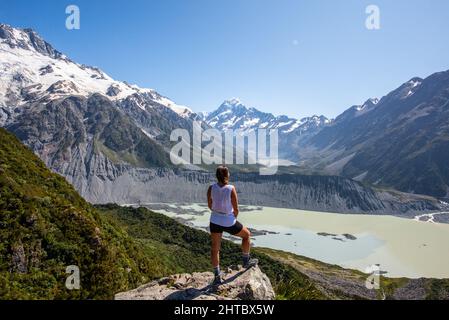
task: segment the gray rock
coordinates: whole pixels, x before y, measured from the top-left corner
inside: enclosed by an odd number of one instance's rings
[[[39,71],[41,76],[46,74],[54,72],[54,71],[51,65],[47,65],[47,66],[40,68]]]
[[[108,89],[106,93],[107,95],[112,97],[116,96],[120,93],[120,89],[117,86],[111,85]]]
[[[213,274],[210,272],[174,275],[154,281],[133,290],[116,294],[114,300],[272,300],[276,297],[269,279],[257,266],[246,270],[239,265],[238,267],[229,268],[224,275],[222,284],[218,286],[212,286]]]
[[[347,234],[343,234],[344,237],[349,240],[357,240],[357,237],[353,236],[355,235]]]
[[[12,249],[12,261],[13,271],[15,271],[19,273],[27,273],[28,270],[27,259],[24,248],[22,242],[18,242]]]

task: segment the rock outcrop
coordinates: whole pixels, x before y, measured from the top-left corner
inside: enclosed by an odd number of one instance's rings
[[[253,267],[247,270],[239,266],[229,268],[224,275],[222,284],[217,286],[212,285],[213,275],[211,272],[172,275],[149,283],[133,290],[116,294],[114,300],[272,300],[276,297],[268,276],[262,272],[259,267]]]

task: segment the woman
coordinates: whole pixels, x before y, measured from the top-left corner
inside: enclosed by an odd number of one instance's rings
[[[220,284],[222,275],[219,264],[219,256],[222,234],[226,232],[232,235],[242,238],[242,256],[244,268],[248,268],[257,265],[258,259],[250,259],[250,238],[251,234],[249,230],[236,220],[239,213],[237,193],[235,187],[229,184],[229,178],[230,174],[227,167],[219,166],[216,171],[217,183],[210,186],[207,193],[208,207],[212,211],[210,220],[211,246],[211,260],[214,271],[214,284]]]

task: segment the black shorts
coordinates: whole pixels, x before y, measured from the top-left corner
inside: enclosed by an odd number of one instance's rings
[[[221,233],[226,232],[232,235],[235,235],[241,232],[243,228],[243,226],[240,222],[236,221],[236,222],[233,226],[229,227],[225,227],[212,223],[210,223],[210,232],[213,233]]]

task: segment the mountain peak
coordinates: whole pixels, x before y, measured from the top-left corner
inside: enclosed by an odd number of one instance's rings
[[[380,100],[376,97],[375,98],[371,98],[366,101],[365,104],[369,103],[372,104],[376,105]]]
[[[314,130],[330,123],[330,120],[323,116],[319,116],[315,115],[307,118],[297,119],[284,115],[275,116],[271,113],[264,112],[252,107],[248,107],[243,104],[239,98],[233,98],[224,101],[218,109],[203,116],[204,121],[214,128],[221,130],[232,130],[255,131],[259,129],[277,129],[282,133],[287,134],[294,131],[303,133],[310,130]]]
[[[1,43],[7,44],[11,49],[18,48],[29,50],[33,50],[39,53],[52,58],[57,59],[66,57],[62,53],[56,50],[37,33],[33,29],[27,28],[24,29],[14,28],[9,25],[5,24],[0,24],[0,35]]]
[[[233,105],[237,105],[242,104],[241,100],[239,98],[233,97],[235,98],[228,99],[224,101],[224,104]]]
[[[220,107],[220,108],[231,109],[229,110],[247,109],[245,105],[243,104],[239,98],[232,98],[224,101]]]
[[[354,108],[358,111],[366,110],[369,110],[374,107],[378,104],[380,100],[377,98],[369,98],[369,99],[362,104],[363,105],[357,106]]]
[[[418,77],[414,77],[400,86],[399,88],[391,92],[388,96],[392,97],[393,96],[398,98],[402,100],[411,97],[420,87],[424,80],[424,79]]]
[[[140,95],[139,108],[143,111],[155,104],[166,107],[184,118],[190,117],[193,113],[188,107],[178,104],[150,89],[143,88],[120,81],[114,80],[98,68],[76,63],[55,49],[36,32],[29,28],[19,29],[6,24],[0,24],[0,69],[5,70],[2,74],[2,81],[6,84],[0,87],[0,108],[7,108],[39,100],[45,97],[53,99],[75,95],[87,97],[92,94],[99,93],[106,96],[115,101],[121,101],[135,95]],[[0,124],[11,120],[15,113],[0,110]]]
[[[415,77],[413,78],[409,81],[408,82],[409,84],[416,85],[418,83],[420,83],[424,81],[425,80],[419,77]]]

